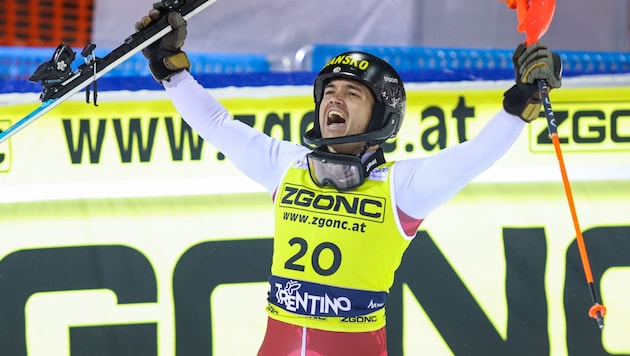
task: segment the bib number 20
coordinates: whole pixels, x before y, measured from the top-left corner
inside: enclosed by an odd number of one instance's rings
[[[288,241],[291,246],[298,245],[299,249],[296,253],[285,262],[284,267],[291,270],[301,271],[305,271],[305,265],[300,263],[301,259],[310,252],[311,260],[311,264],[314,271],[320,275],[327,276],[334,274],[340,267],[342,258],[341,251],[338,246],[330,242],[323,242],[317,245],[309,252],[309,245],[305,239],[299,237],[295,237]],[[332,263],[328,266],[322,266],[320,259],[321,255],[325,252],[332,255]]]

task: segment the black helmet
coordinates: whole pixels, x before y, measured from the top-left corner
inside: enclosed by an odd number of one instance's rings
[[[314,88],[315,111],[316,115],[313,128],[304,134],[304,142],[317,146],[366,141],[369,146],[378,145],[390,138],[395,137],[399,130],[405,113],[406,101],[406,95],[402,80],[394,68],[382,59],[367,53],[355,51],[340,54],[330,60],[319,73],[315,79]],[[325,86],[332,80],[338,78],[344,78],[358,81],[368,87],[374,96],[374,103],[371,120],[365,133],[333,138],[322,139],[318,116]]]

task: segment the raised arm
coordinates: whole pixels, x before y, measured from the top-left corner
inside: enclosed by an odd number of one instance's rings
[[[269,193],[273,194],[279,183],[282,176],[289,165],[308,150],[306,147],[275,139],[233,119],[224,107],[189,74],[190,63],[186,54],[182,49],[187,33],[187,23],[178,12],[166,12],[160,3],[154,3],[154,8],[134,26],[138,31],[165,15],[174,31],[143,50],[143,54],[149,61],[149,65],[152,75],[164,86],[174,105],[183,118],[201,137],[221,151],[236,167],[253,180],[263,185]]]
[[[408,215],[418,219],[423,219],[433,210],[454,196],[467,184],[481,173],[493,165],[510,148],[525,126],[525,122],[501,110],[488,123],[476,137],[463,143],[450,147],[431,156],[423,158],[405,160],[397,162],[394,171],[394,181],[398,207]]]
[[[503,108],[482,130],[475,138],[447,149],[430,157],[399,162],[394,171],[394,185],[398,208],[407,215],[418,220],[424,219],[434,209],[451,198],[469,182],[503,156],[515,141],[525,125],[538,117],[542,106],[538,86],[534,83],[539,79],[543,79],[553,88],[561,87],[562,67],[560,57],[541,44],[536,43],[528,47],[522,44],[517,47],[512,58],[515,71],[515,84],[504,93]]]
[[[169,82],[164,82],[164,86],[175,107],[185,120],[201,137],[219,150],[240,170],[249,177],[264,186],[268,192],[273,193],[277,187],[284,172],[297,158],[309,151],[306,147],[273,138],[237,120],[233,120],[231,116],[223,106],[188,73],[184,71],[173,76]]]

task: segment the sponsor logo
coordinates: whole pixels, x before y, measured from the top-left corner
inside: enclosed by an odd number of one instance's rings
[[[371,323],[379,321],[377,316],[353,316],[351,317],[343,317],[340,322],[347,323]]]
[[[283,187],[280,205],[286,207],[301,209],[329,214],[340,214],[371,221],[382,221],[384,217],[384,211],[386,202],[384,198],[355,194],[346,193],[342,194],[330,193],[321,193],[313,191],[303,187],[286,184]]]
[[[284,285],[280,283],[275,283],[276,291],[275,296],[278,303],[283,306],[286,310],[300,314],[313,315],[329,315],[333,316],[337,315],[341,312],[346,312],[352,310],[352,304],[349,298],[344,296],[338,297],[332,297],[328,294],[320,295],[313,295],[306,292],[300,293],[301,283],[291,280]]]
[[[630,110],[627,106],[623,106],[616,103],[610,103],[604,106],[600,103],[571,103],[571,107],[563,111],[562,107],[570,103],[557,102],[558,109],[554,109],[552,124],[557,132],[559,141],[562,145],[563,152],[617,152],[630,150]],[[546,119],[538,120],[534,126],[530,127],[530,145],[532,152],[553,152],[554,150]],[[545,114],[541,112],[539,118],[544,118]]]
[[[375,302],[372,300],[371,300],[367,307],[369,308],[367,309],[380,309],[384,307],[385,305],[385,303],[381,303]]]
[[[378,160],[375,158],[373,159],[369,162],[368,162],[366,166],[366,170],[370,170],[370,168],[376,164],[377,164]]]
[[[325,68],[334,65],[347,65],[355,67],[363,71],[369,68],[370,62],[364,59],[357,58],[347,55],[340,55],[331,59],[324,67]]]

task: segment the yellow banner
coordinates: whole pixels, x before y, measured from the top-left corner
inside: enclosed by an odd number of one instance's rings
[[[92,340],[91,347],[114,347],[89,337],[91,328],[105,335],[135,335],[140,346],[153,341],[161,355],[176,355],[176,344],[212,345],[213,355],[254,355],[263,337],[266,320],[265,307],[271,248],[267,240],[273,233],[272,203],[265,193],[150,198],[98,199],[0,204],[0,293],[3,297],[0,342],[5,350],[21,350],[21,339],[32,355],[68,355],[72,346]],[[630,182],[577,182],[573,187],[599,294],[609,311],[603,332],[587,314],[592,303],[575,244],[575,234],[560,183],[496,184],[472,184],[428,217],[406,253],[388,303],[388,333],[395,336],[389,349],[402,348],[405,354],[452,355],[472,349],[487,355],[505,355],[506,350],[522,350],[513,344],[516,339],[547,355],[571,355],[586,347],[590,351],[599,344],[610,354],[630,354],[630,307],[627,302],[630,291],[630,222],[626,208],[630,197]],[[520,328],[509,320],[528,321]],[[153,331],[136,334],[131,327]],[[7,336],[16,341],[6,345]]]
[[[40,198],[60,198],[54,185],[76,184],[75,192],[66,198],[98,195],[97,185],[107,184],[118,194],[106,189],[100,191],[119,196],[174,195],[201,192],[207,193],[249,191],[261,191],[260,187],[244,178],[214,147],[204,142],[185,124],[163,93],[160,99],[146,99],[146,93],[124,93],[95,107],[79,101],[66,102],[0,146],[0,186],[5,189],[14,188],[12,193],[0,194],[0,201],[28,200],[22,187],[34,184],[49,193],[40,192]],[[630,87],[568,89],[551,92],[559,135],[571,177],[575,180],[589,180],[630,179]],[[499,109],[503,90],[489,89],[463,90],[420,90],[409,90],[407,113],[398,137],[385,145],[388,159],[394,160],[428,155],[473,137]],[[299,142],[312,121],[313,106],[310,94],[272,96],[273,90],[268,88],[269,96],[261,97],[259,92],[266,89],[246,90],[221,100],[235,118],[277,138]],[[478,178],[478,182],[553,181],[559,178],[556,158],[546,127],[546,120],[541,118],[529,126],[505,157]],[[0,115],[0,130],[5,129],[32,108],[32,104],[4,106]],[[169,189],[159,188],[170,183]]]
[[[165,355],[255,355],[265,331],[265,308],[273,228],[272,198],[240,173],[217,150],[188,129],[163,93],[137,93],[106,94],[97,108],[79,101],[66,102],[0,146],[0,349],[15,355],[67,355],[89,349]],[[629,120],[630,87],[574,88],[568,87],[551,93],[574,197],[599,296],[609,311],[603,331],[587,313],[592,304],[553,147],[548,139],[543,117],[529,126],[505,157],[426,219],[406,254],[387,303],[390,354],[435,355],[469,354],[504,355],[527,350],[540,355],[630,354],[630,305],[630,222],[627,206],[630,199]],[[406,119],[397,139],[386,145],[389,160],[428,155],[475,136],[500,106],[503,90],[455,87],[451,90],[410,86]],[[313,103],[308,88],[299,87],[293,95],[266,88],[213,91],[236,118],[276,137],[299,142],[311,119]],[[35,106],[17,103],[0,108],[0,130],[5,129]]]

